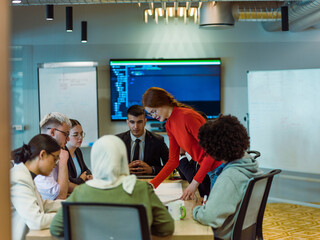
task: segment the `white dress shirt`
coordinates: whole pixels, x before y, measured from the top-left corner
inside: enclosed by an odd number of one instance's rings
[[[146,131],[144,128],[144,132],[138,139],[142,140],[139,143],[140,147],[139,154],[139,160],[143,161],[144,160],[144,156],[145,142]],[[131,151],[130,162],[137,159],[133,159],[135,146],[135,140],[137,139],[130,131],[131,141]]]

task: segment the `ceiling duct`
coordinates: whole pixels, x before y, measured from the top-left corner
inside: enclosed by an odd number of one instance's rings
[[[318,26],[320,19],[320,0],[316,0],[314,1],[289,2],[288,4],[289,8],[289,19],[290,31],[296,32],[298,31],[302,31],[306,29],[315,26],[313,27],[318,27],[319,25]],[[277,31],[281,30],[281,22],[275,22],[273,23],[262,23],[263,28],[267,31]]]
[[[233,27],[235,21],[232,14],[232,4],[229,2],[203,2],[201,7],[200,10],[200,27],[204,28],[225,29]]]
[[[234,3],[232,6],[232,14],[235,20],[238,21],[250,21],[269,22],[280,21],[281,19],[281,3],[277,2],[243,2],[239,3]]]
[[[281,5],[284,3],[274,2],[220,2],[214,1],[216,2],[203,2],[200,11],[200,27],[211,27],[211,29],[226,29],[234,26],[234,21],[260,21],[258,22],[279,21],[281,20]]]

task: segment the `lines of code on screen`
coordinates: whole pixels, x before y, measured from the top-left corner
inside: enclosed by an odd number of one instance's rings
[[[179,101],[189,105],[195,109],[203,112],[207,115],[209,119],[215,118],[220,114],[221,96],[220,90],[221,86],[221,69],[220,60],[213,59],[202,62],[199,60],[173,60],[169,61],[163,60],[137,60],[133,61],[117,60],[110,60],[111,118],[113,120],[123,120],[127,118],[126,113],[127,109],[132,105],[136,104],[141,105],[142,95],[149,87],[159,87],[164,89],[170,93]]]

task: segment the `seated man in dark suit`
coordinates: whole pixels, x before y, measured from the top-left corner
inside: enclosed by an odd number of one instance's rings
[[[142,106],[137,105],[133,105],[128,109],[127,114],[127,123],[130,130],[126,132],[115,135],[121,138],[124,142],[127,149],[130,173],[138,175],[155,175],[159,173],[159,172],[168,160],[168,148],[164,141],[164,138],[160,135],[151,132],[145,129],[145,127],[147,120],[145,116],[145,112]]]

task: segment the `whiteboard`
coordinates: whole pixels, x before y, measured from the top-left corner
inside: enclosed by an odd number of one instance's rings
[[[83,131],[87,134],[83,140],[82,146],[84,147],[88,146],[98,138],[98,119],[97,96],[97,78],[96,67],[57,67],[43,68],[39,67],[39,92],[40,120],[47,114],[51,112],[59,112],[64,114],[70,118],[78,120],[82,124]]]
[[[278,168],[291,171],[320,174],[320,69],[305,69],[302,70],[262,71],[247,72],[248,85],[249,132],[251,145],[250,149],[260,151],[261,155],[260,166],[267,168]]]

